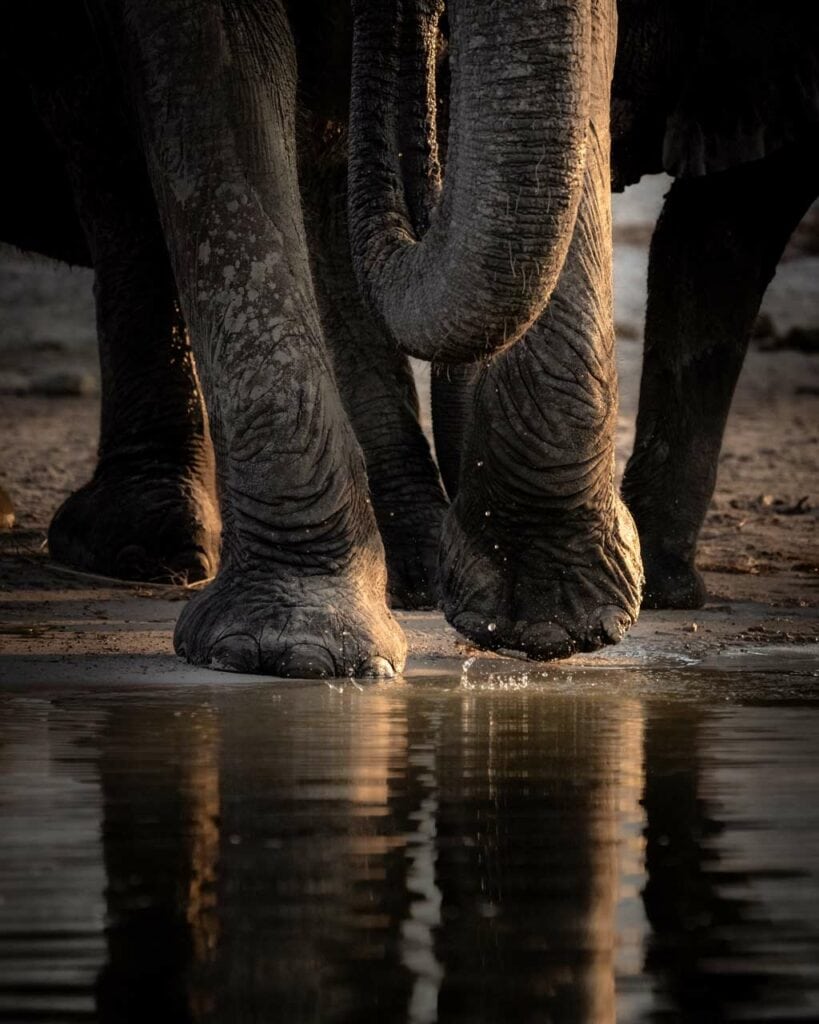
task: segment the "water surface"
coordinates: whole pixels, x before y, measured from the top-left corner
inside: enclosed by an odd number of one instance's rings
[[[476,672],[465,676],[423,676],[377,685],[256,682],[204,673],[202,686],[17,687],[7,682],[0,692],[0,1021],[219,1022],[646,1021],[819,1020],[819,680],[812,674],[555,670],[546,676]]]

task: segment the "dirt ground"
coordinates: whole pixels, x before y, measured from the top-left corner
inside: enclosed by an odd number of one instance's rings
[[[0,486],[12,498],[17,520],[14,529],[0,534],[0,672],[33,678],[82,679],[95,670],[109,672],[115,657],[117,678],[165,677],[192,679],[197,673],[173,659],[170,636],[180,604],[189,595],[174,588],[123,585],[76,575],[50,563],[44,545],[46,523],[65,496],[88,478],[93,468],[99,407],[90,273],[66,269],[4,249],[0,251]],[[717,490],[702,535],[698,564],[705,574],[711,601],[702,612],[646,612],[621,647],[572,660],[572,665],[700,663],[746,664],[749,657],[772,656],[781,663],[816,668],[819,637],[819,417],[816,412],[819,395],[819,213],[814,212],[795,236],[766,299],[760,337],[755,339],[740,381],[722,453]],[[617,453],[621,470],[631,446],[639,382],[647,243],[666,182],[652,178],[615,201],[615,287],[621,394]],[[457,666],[476,653],[435,614],[399,613],[411,644],[410,672]],[[424,367],[418,369],[421,390],[428,390]]]

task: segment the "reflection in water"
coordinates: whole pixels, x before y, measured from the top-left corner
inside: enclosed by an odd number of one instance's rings
[[[813,1019],[817,1008],[816,863],[793,854],[786,873],[765,858],[790,828],[810,854],[819,842],[819,818],[811,800],[819,769],[805,738],[819,722],[816,706],[759,708],[605,696],[597,691],[556,692],[534,686],[501,692],[467,689],[443,679],[356,687],[233,685],[75,695],[31,702],[12,697],[0,702],[0,805],[5,825],[0,842],[0,1020],[93,1019],[120,1024],[151,1019],[232,1024],[255,1021],[578,1021],[731,1020],[768,1006],[772,1016]],[[759,819],[748,822],[742,771],[762,749],[769,769],[753,778]],[[800,777],[805,798],[798,817],[774,797]],[[46,881],[25,867],[32,850],[52,869]],[[48,911],[60,922],[43,946],[43,921]],[[44,968],[44,955],[66,981],[61,989]],[[763,902],[773,891],[786,916]]]
[[[91,707],[80,716],[47,700],[4,694],[0,706],[0,1021],[53,1021],[94,1019],[96,974],[105,958],[105,875],[99,851],[101,799],[96,756],[104,717]]]
[[[437,937],[439,957],[445,968],[439,1002],[442,1019],[461,1020],[614,1020],[615,915],[618,896],[618,848],[620,787],[624,776],[628,776],[631,800],[636,804],[640,789],[633,784],[635,754],[638,772],[642,753],[631,741],[640,723],[629,716],[640,709],[629,703],[618,705],[587,699],[556,703],[541,700],[536,692],[526,691],[499,700],[471,694],[470,731],[460,729],[460,715],[450,715],[445,722],[439,756],[438,883],[443,893],[442,924]]]
[[[667,1019],[703,1022],[761,1018],[760,1007],[788,1006],[788,1019],[819,1020],[816,966],[819,949],[819,889],[817,885],[819,829],[814,801],[819,769],[816,747],[817,716],[789,708],[740,708],[729,719],[698,706],[662,704],[651,710],[646,741],[646,880],[642,896],[651,928],[644,965],[655,978],[659,1004]],[[738,817],[728,809],[744,803],[751,814]],[[763,754],[773,754],[778,770],[771,772],[771,763],[758,763]],[[801,783],[804,806],[792,805]],[[730,843],[725,819],[734,817]],[[714,788],[715,772],[724,776]]]
[[[438,997],[443,969],[435,954],[435,932],[441,925],[441,894],[436,877],[437,814],[439,810],[436,765],[436,746],[428,743],[408,756],[408,766],[418,771],[417,782],[427,790],[417,810],[409,816],[417,822],[417,830],[407,836],[406,845],[407,871],[406,888],[411,900],[408,914],[402,923],[402,961],[415,977],[408,1013],[409,1020],[416,1024],[426,1024],[437,1020]]]
[[[219,857],[218,816],[219,805],[218,726],[213,711],[194,705],[179,711],[158,700],[136,706],[128,702],[111,707],[100,738],[99,765],[103,795],[102,844],[107,879],[108,957],[99,977],[97,990],[100,1018],[105,1021],[145,1022],[162,1009],[169,1020],[182,1022],[200,1019],[213,1001],[208,986],[201,983],[216,951],[219,927],[214,886]]]

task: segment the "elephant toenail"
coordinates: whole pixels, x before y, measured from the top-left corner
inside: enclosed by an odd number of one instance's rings
[[[454,617],[450,622],[456,630],[480,646],[489,647],[497,647],[501,641],[497,623],[483,615],[471,612],[464,612]]]
[[[616,606],[604,606],[596,611],[589,619],[589,633],[592,639],[598,638],[605,643],[615,644],[621,641],[632,624],[632,619],[624,610]]]
[[[277,660],[273,669],[273,674],[286,678],[297,679],[331,678],[337,676],[335,662],[327,649],[316,644],[303,643],[291,646]]]
[[[396,675],[394,667],[386,658],[379,656],[373,656],[361,662],[355,674],[356,676],[364,678],[392,678]]]
[[[215,566],[208,554],[201,549],[197,547],[183,550],[172,559],[169,568],[169,574],[173,580],[181,585],[190,585],[196,583],[201,583],[212,578],[215,573]]]
[[[520,648],[533,660],[549,660],[569,657],[575,650],[574,642],[567,632],[555,622],[541,622],[529,626],[522,631],[519,644]]]
[[[210,668],[222,671],[245,673],[256,673],[260,671],[259,656],[259,647],[255,638],[247,634],[234,633],[223,637],[213,644],[208,653],[207,663]]]

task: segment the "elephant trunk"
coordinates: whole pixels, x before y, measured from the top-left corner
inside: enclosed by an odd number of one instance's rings
[[[590,0],[520,0],[490,5],[483,0],[449,0],[451,90],[446,177],[427,231],[419,238],[417,200],[405,192],[403,171],[407,99],[401,83],[425,83],[426,111],[419,117],[414,149],[425,150],[428,168],[436,168],[434,117],[435,44],[443,0],[355,0],[349,202],[352,254],[363,290],[399,344],[408,354],[442,363],[472,362],[504,349],[522,336],[544,308],[559,276],[571,236],[582,186],[589,112]],[[407,40],[414,40],[414,74],[407,75]]]

